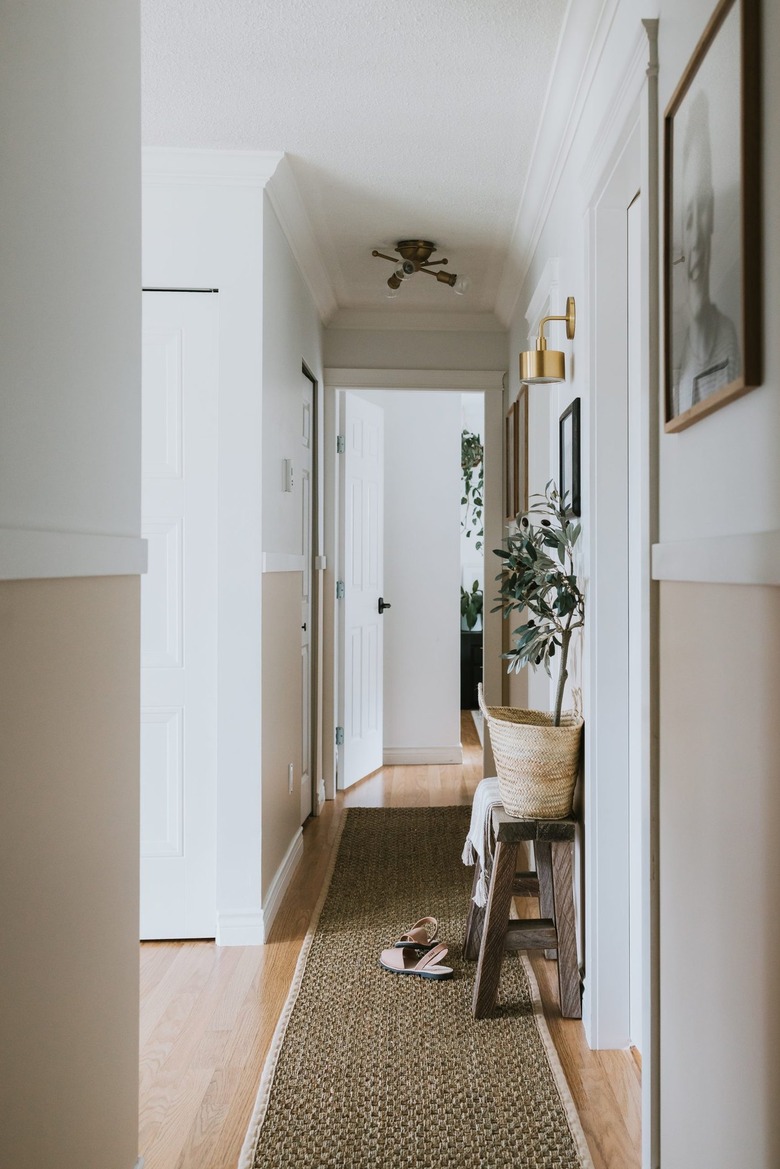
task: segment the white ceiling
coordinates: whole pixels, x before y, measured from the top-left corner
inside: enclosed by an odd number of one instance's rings
[[[286,151],[339,308],[409,314],[410,310],[471,313],[493,311],[530,162],[568,1],[564,0],[143,0],[144,143],[149,145]],[[389,250],[400,238],[430,238],[449,259],[448,270],[469,275],[471,286],[463,297],[421,274],[411,279],[392,302],[385,297],[391,264],[371,257],[372,247]]]

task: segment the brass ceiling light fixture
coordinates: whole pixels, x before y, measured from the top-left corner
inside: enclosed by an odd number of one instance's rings
[[[566,303],[566,311],[564,315],[547,315],[540,321],[535,350],[520,352],[520,381],[532,384],[552,383],[565,380],[565,356],[563,352],[547,349],[547,342],[544,335],[544,325],[550,321],[566,321],[566,336],[569,341],[575,337],[576,316],[575,301],[573,297],[568,297]]]
[[[445,257],[436,261],[429,258],[436,249],[436,245],[430,241],[420,240],[402,240],[397,243],[395,249],[401,257],[400,261],[394,257],[376,250],[372,250],[372,256],[386,259],[395,265],[395,270],[387,281],[388,297],[393,298],[397,295],[403,281],[420,272],[432,275],[439,282],[449,285],[457,295],[461,295],[466,291],[469,282],[467,278],[435,268],[436,265],[447,265],[448,261]]]

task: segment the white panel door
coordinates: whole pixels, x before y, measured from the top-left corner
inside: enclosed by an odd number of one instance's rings
[[[142,579],[141,714],[141,935],[142,939],[214,937],[216,930],[216,866],[217,474],[218,299],[215,294],[153,292],[143,294],[143,478],[142,527],[149,544],[149,571]]]
[[[310,379],[302,373],[301,454],[301,515],[303,560],[301,614],[302,729],[301,820],[302,824],[313,811],[312,764],[312,660],[311,655],[312,605],[313,467],[314,417],[314,388]]]
[[[339,779],[341,787],[346,787],[381,767],[383,750],[383,620],[379,606],[383,584],[383,410],[349,392],[343,396],[341,433],[345,436],[345,449],[342,456],[341,495],[343,508],[341,572],[345,590],[342,608],[340,723],[344,730],[344,740],[339,757]]]

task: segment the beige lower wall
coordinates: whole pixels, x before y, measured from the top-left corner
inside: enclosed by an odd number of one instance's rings
[[[780,1164],[780,697],[780,588],[666,583],[661,585],[660,828],[660,956],[661,1164],[667,1169],[774,1169]]]
[[[138,999],[139,682],[139,578],[113,578],[0,582],[0,724],[2,833],[0,899],[3,942],[0,951],[2,1006],[0,1164],[18,1169],[132,1169],[137,1157]]]
[[[265,573],[263,577],[262,668],[262,887],[264,905],[272,882],[300,825],[300,789],[302,752],[301,603],[301,574],[297,572]],[[288,764],[294,765],[294,792],[288,792]]]

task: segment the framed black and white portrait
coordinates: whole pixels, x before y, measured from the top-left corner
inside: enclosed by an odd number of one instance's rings
[[[761,287],[759,146],[760,142],[759,35],[759,0],[720,0],[665,112],[664,203],[665,375],[667,432],[681,430],[761,383]]]

